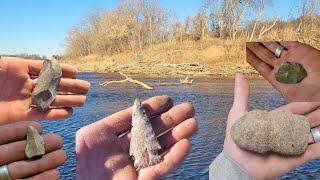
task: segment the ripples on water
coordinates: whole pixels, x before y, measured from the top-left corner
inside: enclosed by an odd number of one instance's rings
[[[152,91],[144,90],[131,84],[114,84],[107,87],[100,87],[98,84],[106,80],[113,80],[120,77],[114,74],[104,75],[106,74],[80,73],[79,78],[91,82],[91,89],[88,95],[87,101],[84,107],[76,109],[72,117],[64,121],[46,122],[42,122],[46,133],[51,132],[59,133],[64,139],[64,149],[68,155],[68,161],[59,169],[62,175],[62,179],[70,180],[75,178],[75,132],[82,127],[105,117],[120,110],[132,105],[134,99],[137,97],[144,99],[158,95],[167,95],[171,96],[175,103],[178,104],[187,101],[192,102],[195,107],[199,130],[195,135],[191,137],[191,142],[193,146],[192,151],[182,165],[163,179],[208,179],[208,167],[213,160],[222,150],[227,116],[233,101],[233,92],[234,82],[233,78],[207,78],[195,79],[194,85],[179,85],[175,83],[180,81],[178,78],[138,78],[156,88]],[[251,90],[249,106],[250,109],[263,109],[270,110],[287,103],[267,82],[261,79],[250,79],[250,84]],[[293,171],[282,177],[284,179],[290,179],[294,178],[303,179],[315,179],[320,178],[319,160],[315,160]]]

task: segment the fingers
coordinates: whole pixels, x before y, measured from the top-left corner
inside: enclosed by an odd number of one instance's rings
[[[29,160],[19,161],[9,164],[8,167],[9,172],[12,179],[16,179],[33,176],[43,172],[45,172],[49,170],[54,169],[61,165],[65,162],[67,157],[65,152],[61,150],[57,150],[48,154],[43,155],[41,159],[33,160]]]
[[[315,142],[311,133],[310,133],[308,137],[308,144],[311,144]]]
[[[0,145],[0,164],[6,164],[20,160],[22,160],[26,158],[25,150],[26,144],[26,140],[22,140],[24,141],[19,141],[4,145]],[[59,135],[55,134],[50,134],[52,135],[44,135],[43,137],[45,149],[45,152],[48,153],[59,149],[62,148],[63,144],[62,139]]]
[[[57,89],[58,92],[66,93],[79,94],[83,95],[88,93],[88,91],[90,87],[90,83],[86,81],[77,79],[75,79],[61,78],[60,82]],[[34,89],[37,84],[38,78],[36,78],[32,80],[32,88],[30,89]]]
[[[79,107],[83,106],[86,100],[86,95],[57,95],[54,101],[51,105],[51,106],[55,106],[70,107]]]
[[[268,41],[264,42],[261,42],[266,48],[274,54],[277,48],[279,48],[279,46],[282,46],[280,44],[275,41]]]
[[[40,119],[49,120],[54,120],[65,119],[69,117],[73,114],[73,109],[71,108],[63,108],[59,109],[57,108],[53,109],[49,109],[47,112],[43,113],[40,112],[37,108],[33,107],[32,107],[26,112],[26,116],[24,117],[28,117],[29,120],[36,121]]]
[[[88,126],[87,128],[89,128],[96,132],[103,132],[107,129],[111,130],[113,132],[118,135],[119,135],[127,131],[131,128],[132,113],[132,109],[131,107],[126,109],[112,115],[95,123]],[[148,115],[151,116],[155,116],[167,111],[168,110],[173,106],[173,103],[172,99],[168,96],[157,96],[149,99],[143,102],[143,106],[146,110]]]
[[[36,110],[37,109],[30,109],[28,118],[29,117],[35,117],[31,119],[35,120],[40,117],[44,116],[45,119],[52,120],[64,118],[68,117],[73,113],[70,110],[71,107],[80,107],[84,105],[86,100],[86,95],[85,95],[88,91],[90,87],[90,83],[87,82],[82,80],[72,79],[67,79],[63,78],[60,82],[58,89],[58,91],[62,92],[63,93],[73,93],[71,94],[58,94],[55,99],[51,106],[63,107],[67,107],[63,109],[57,109],[54,111],[48,112],[47,115],[44,115]],[[37,82],[36,78],[34,81],[33,79],[33,86],[35,87]]]
[[[229,113],[228,118],[226,129],[226,135],[225,139],[227,139],[231,140],[230,130],[233,124],[241,117],[247,113],[247,109],[249,96],[249,84],[244,75],[240,74],[237,74],[235,78],[234,98],[234,102],[232,107]]]
[[[316,143],[309,145],[305,153],[303,154],[302,159],[304,162],[305,163],[312,160],[316,159],[320,157],[320,142]]]
[[[83,80],[73,79],[62,78],[60,82],[58,87],[58,91],[63,92],[70,92],[76,94],[87,94],[90,87],[90,83],[86,81]]]
[[[271,66],[273,66],[275,60],[277,59],[275,55],[269,50],[263,46],[258,42],[247,42],[246,44],[246,48],[250,50],[253,54],[261,60]]]
[[[69,117],[73,114],[73,109],[71,108],[65,108],[61,109],[51,109],[46,113],[44,114],[42,119],[47,120],[54,120],[65,119]]]
[[[175,106],[166,112],[152,119],[151,120],[152,126],[154,130],[156,135],[158,136],[174,127],[179,129],[180,130],[182,129],[177,126],[181,127],[185,127],[187,129],[183,129],[186,136],[182,136],[182,138],[188,138],[187,134],[190,132],[195,132],[197,128],[197,124],[195,120],[191,117],[194,117],[195,112],[193,107],[192,104],[188,103],[182,103],[182,104]],[[124,147],[124,149],[129,149],[130,141],[131,137],[131,133],[129,133],[125,136],[120,139],[124,142],[122,143]],[[168,141],[171,140],[172,136],[173,131],[169,131],[162,138],[164,141]],[[185,121],[187,121],[186,125],[190,125],[189,127],[187,126],[183,126],[185,125]],[[175,139],[172,139],[173,143]],[[160,140],[161,138],[159,138],[159,142]]]
[[[167,174],[171,171],[173,170],[180,165],[187,156],[190,150],[191,150],[191,145],[188,139],[182,139],[174,145],[164,157],[163,161],[160,163],[154,166],[149,167],[141,170],[139,171],[146,171],[142,173],[144,174],[151,179],[156,179],[161,177]]]
[[[247,48],[246,53],[247,62],[259,72],[264,78],[268,80],[270,79],[269,77],[272,71],[273,67],[269,65],[261,60],[254,54],[249,50]]]
[[[293,156],[291,157],[274,154],[269,156],[273,156],[274,157],[269,157],[266,159],[266,163],[273,164],[279,163],[279,159],[281,159],[281,161],[285,162],[285,166],[280,166],[280,169],[278,169],[279,171],[286,172],[289,170],[287,169],[294,169],[302,165],[303,164],[320,157],[320,142],[309,145],[306,151],[303,155],[299,156]]]
[[[301,43],[297,41],[280,41],[279,43],[284,47],[289,50],[292,49],[293,49],[300,45]]]
[[[28,60],[22,59],[28,63],[29,75],[34,76],[38,76],[41,70],[43,63],[43,61],[39,60]],[[66,78],[76,78],[77,76],[77,68],[76,70],[73,66],[66,64],[60,63],[60,65],[62,69],[62,76]]]
[[[320,102],[294,102],[280,107],[270,112],[280,112],[284,111],[293,113],[294,114],[306,115],[307,114],[315,110],[319,107],[320,107]]]
[[[43,179],[48,180],[59,180],[60,178],[60,174],[58,170],[59,169],[51,169],[53,170],[49,170],[41,173],[35,176],[34,176],[26,179],[29,180],[45,180]]]
[[[152,125],[154,128],[154,130],[157,135],[177,125],[187,119],[194,117],[195,113],[195,111],[193,105],[190,103],[183,103],[176,106],[175,106],[166,112],[155,118],[151,120]]]
[[[310,125],[310,127],[315,127],[320,125],[320,109],[316,109],[318,110],[313,111],[305,116],[308,118]]]
[[[183,139],[187,139],[197,131],[197,123],[195,119],[191,118],[186,120],[175,127],[170,131],[162,136],[158,138],[161,148],[160,154],[161,154],[169,149],[173,146],[178,142]]]
[[[234,102],[231,111],[233,112],[237,112],[238,114],[236,115],[240,116],[244,115],[247,111],[247,108],[249,96],[249,84],[244,75],[242,74],[237,74],[235,78],[234,98]]]
[[[23,121],[19,122],[16,122],[14,123],[1,126],[0,127],[0,145],[6,144],[17,141],[22,140],[23,140],[26,138],[28,126],[32,126],[36,128],[40,133],[42,132],[42,128],[40,124],[38,122],[30,121]],[[0,160],[2,156],[0,154]]]

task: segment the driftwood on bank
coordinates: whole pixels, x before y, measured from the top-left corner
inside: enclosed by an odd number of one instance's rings
[[[180,83],[183,84],[192,84],[194,80],[189,78],[189,76],[187,76],[183,79],[180,79]]]
[[[150,90],[154,89],[150,86],[140,81],[134,79],[130,77],[123,73],[120,72],[118,73],[125,77],[125,79],[116,81],[106,81],[100,84],[102,86],[106,86],[113,83],[122,83],[129,82],[139,85],[144,88]]]

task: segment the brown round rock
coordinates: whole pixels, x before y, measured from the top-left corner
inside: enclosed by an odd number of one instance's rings
[[[308,143],[308,138],[310,131],[310,125],[306,117],[299,115],[295,115],[291,113],[287,112],[268,112],[260,110],[253,110],[248,113],[242,117],[232,126],[231,131],[231,136],[234,141],[238,146],[247,150],[252,151],[263,154],[270,152],[274,152],[285,155],[301,155],[306,151]]]

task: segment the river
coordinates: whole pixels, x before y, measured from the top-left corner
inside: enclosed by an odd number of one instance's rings
[[[196,111],[196,118],[198,122],[198,132],[190,138],[193,146],[192,150],[185,161],[175,170],[166,176],[164,179],[208,179],[208,167],[217,155],[221,152],[225,133],[226,119],[230,108],[233,102],[233,94],[234,82],[233,78],[216,77],[200,78],[196,78],[192,85],[182,85],[178,84],[180,78],[150,78],[143,76],[137,78],[153,86],[156,90],[144,90],[132,84],[115,84],[103,88],[98,84],[106,80],[113,80],[120,77],[114,74],[80,73],[78,78],[91,82],[91,88],[85,106],[81,108],[76,109],[73,116],[63,121],[42,122],[46,133],[53,132],[58,133],[64,138],[64,149],[68,155],[68,160],[60,169],[63,180],[75,179],[75,166],[76,162],[75,155],[75,132],[82,127],[88,124],[92,123],[116,112],[132,105],[134,99],[137,97],[144,99],[154,96],[161,95],[170,95],[176,104],[188,101],[193,103]],[[261,78],[249,78],[251,90],[249,106],[249,109],[260,109],[271,110],[287,103],[278,92],[273,89],[266,81]],[[301,179],[320,179],[320,160],[314,160],[280,178],[283,179],[290,179],[294,178]]]

